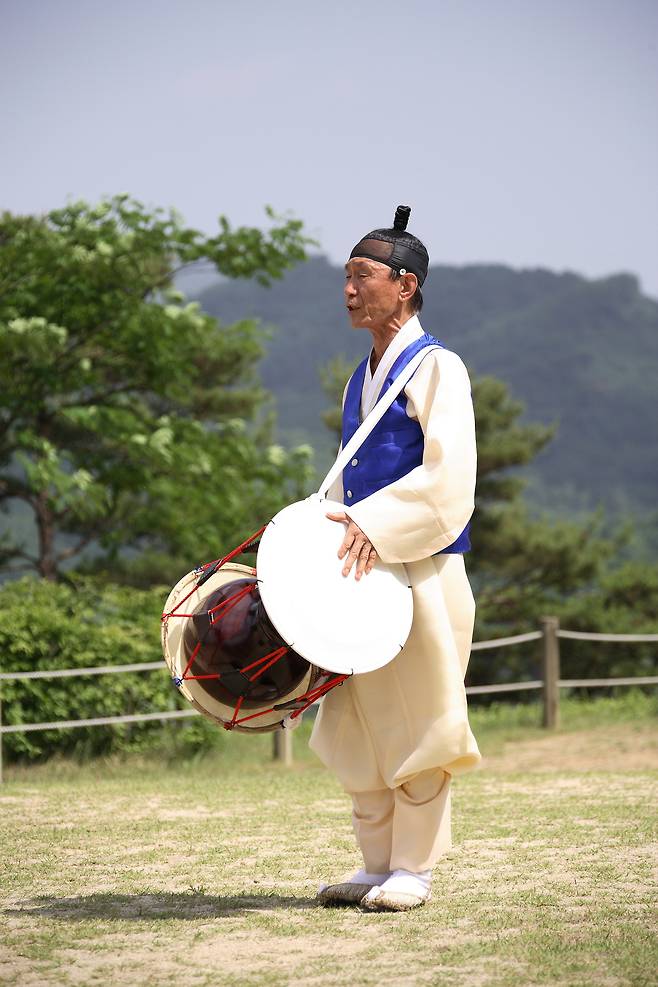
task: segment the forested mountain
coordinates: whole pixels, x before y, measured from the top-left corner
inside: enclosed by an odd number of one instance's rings
[[[526,498],[537,508],[561,513],[592,508],[601,501],[611,513],[623,510],[643,515],[654,510],[658,481],[658,302],[642,294],[636,277],[625,273],[594,281],[570,272],[559,273],[543,269],[514,270],[503,265],[470,265],[461,267],[433,266],[425,286],[424,327],[461,355],[473,373],[499,376],[526,407],[522,420],[558,424],[557,435],[526,470],[530,479]],[[343,271],[321,257],[314,257],[268,289],[249,282],[218,282],[197,294],[204,309],[226,322],[253,315],[274,328],[261,369],[263,382],[276,396],[280,435],[287,440],[310,442],[317,449],[320,469],[329,461],[335,444],[319,417],[328,404],[320,386],[318,367],[340,353],[355,363],[369,350],[369,334],[349,328],[342,300]]]

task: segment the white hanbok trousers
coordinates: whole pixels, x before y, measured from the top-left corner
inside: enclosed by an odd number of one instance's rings
[[[433,771],[422,772],[406,783],[393,789],[386,788],[375,792],[352,793],[353,812],[352,817],[354,830],[363,858],[365,870],[369,873],[380,874],[402,869],[416,873],[430,869],[452,846],[451,835],[450,776],[440,768]]]
[[[354,676],[322,700],[309,745],[328,768],[336,774],[353,801],[353,824],[367,871],[377,873],[402,868],[416,872],[429,869],[451,846],[450,801],[450,777],[477,766],[481,757],[468,723],[464,678],[470,652],[475,612],[475,604],[461,554],[445,554],[406,565],[414,597],[414,618],[411,633],[402,652],[385,667],[366,674]]]

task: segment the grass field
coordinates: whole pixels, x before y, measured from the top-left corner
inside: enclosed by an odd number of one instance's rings
[[[471,717],[485,756],[484,769],[456,781],[453,788],[453,851],[436,866],[433,902],[408,914],[371,914],[352,909],[322,909],[313,902],[317,884],[358,865],[346,795],[305,749],[306,724],[295,734],[295,765],[291,770],[270,763],[271,738],[230,737],[226,750],[202,761],[164,765],[148,759],[104,762],[83,767],[62,763],[12,771],[0,792],[0,983],[10,985],[238,985],[242,987],[325,984],[514,985],[646,985],[658,983],[656,940],[656,826],[658,747],[655,700],[637,696],[586,704],[564,702],[563,729],[550,736],[536,727],[537,707],[495,708]]]

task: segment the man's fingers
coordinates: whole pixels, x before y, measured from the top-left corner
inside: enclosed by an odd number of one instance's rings
[[[344,540],[338,551],[338,558],[342,559],[353,543],[355,531],[360,529],[342,512],[336,512],[334,513],[327,513],[326,517],[332,521],[348,523]]]
[[[345,560],[345,565],[343,569],[343,575],[347,577],[355,561],[360,557],[363,547],[366,543],[361,535],[361,538],[356,537],[353,541],[346,559]]]
[[[338,557],[342,559],[350,549],[351,550],[356,542],[365,537],[362,531],[354,522],[350,521],[343,541],[338,552]]]
[[[338,551],[338,556],[340,560],[345,556],[352,546],[354,542],[354,535],[350,533],[349,528],[344,539]]]
[[[370,556],[371,544],[366,540],[361,547],[361,550],[358,556],[355,577],[357,581],[358,581],[366,570],[366,566]]]
[[[326,517],[331,520],[348,524],[344,539],[337,553],[340,560],[344,559],[343,576],[348,576],[352,568],[356,562],[355,579],[360,579],[363,574],[371,571],[377,559],[377,553],[363,531],[344,512],[327,512]]]
[[[366,569],[365,570],[366,574],[370,573],[374,567],[378,558],[377,551],[373,548],[371,548],[366,565]]]

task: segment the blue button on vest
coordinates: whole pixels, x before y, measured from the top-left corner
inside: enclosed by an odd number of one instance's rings
[[[407,416],[407,399],[403,390],[373,429],[350,464],[343,471],[344,503],[348,506],[356,503],[399,479],[423,463],[424,433],[418,422]],[[343,412],[342,427],[343,449],[360,424],[360,405],[368,357],[356,368],[348,386]],[[398,375],[418,352],[429,346],[444,345],[426,333],[408,345],[394,363],[381,389],[379,398],[385,393]],[[469,534],[470,521],[457,539],[440,553],[464,553],[471,549]]]

